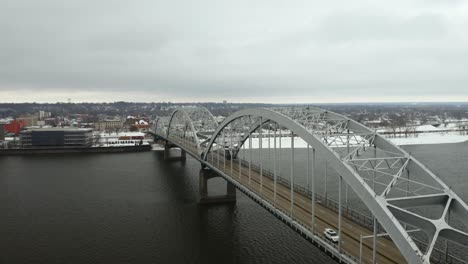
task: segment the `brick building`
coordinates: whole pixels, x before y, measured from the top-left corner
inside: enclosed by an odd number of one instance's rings
[[[27,126],[27,125],[26,121],[22,120],[14,120],[7,124],[3,124],[3,127],[5,134],[10,133],[12,133],[18,136],[20,132],[23,127]]]

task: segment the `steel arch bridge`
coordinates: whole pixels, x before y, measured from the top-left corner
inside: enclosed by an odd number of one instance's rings
[[[288,107],[272,109],[245,109],[228,116],[220,125],[206,108],[191,107],[176,109],[170,118],[156,118],[150,132],[167,141],[168,145],[180,148],[201,162],[203,167],[214,171],[259,203],[303,235],[342,261],[350,263],[368,262],[391,263],[419,263],[444,262],[463,263],[463,253],[457,252],[449,254],[448,245],[452,248],[468,245],[468,208],[465,202],[434,174],[408,153],[369,128],[340,114],[312,107]],[[335,173],[338,201],[334,202],[335,219],[329,221],[323,220],[330,216],[320,214],[331,208],[327,197],[327,184],[330,167]],[[348,186],[355,195],[361,211],[369,213],[367,225],[359,222],[348,209]],[[319,228],[327,225],[335,227],[340,238],[337,244],[326,243]],[[320,183],[325,184],[325,196],[319,194]],[[306,161],[298,162],[298,148],[303,150],[301,157]],[[343,184],[346,184],[346,202],[343,197]]]

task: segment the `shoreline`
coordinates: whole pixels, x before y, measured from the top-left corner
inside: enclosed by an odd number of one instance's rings
[[[151,145],[143,145],[139,146],[127,146],[105,147],[93,147],[71,148],[41,148],[19,149],[0,149],[0,156],[17,155],[27,155],[50,154],[60,154],[83,153],[117,153],[140,152],[151,151]]]
[[[468,141],[468,135],[462,135],[458,132],[436,132],[432,133],[421,133],[416,136],[404,137],[387,137],[385,138],[397,145],[425,145],[458,143],[462,143]]]

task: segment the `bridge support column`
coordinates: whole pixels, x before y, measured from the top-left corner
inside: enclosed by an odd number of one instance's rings
[[[164,146],[164,160],[174,160],[185,161],[186,159],[186,151],[182,149],[180,151],[180,156],[178,157],[171,157],[170,154],[170,150],[175,147],[175,146],[168,143],[167,142]]]
[[[226,195],[208,196],[208,180],[215,177],[221,177],[215,172],[209,169],[201,168],[199,175],[199,185],[200,197],[199,204],[205,204],[228,203],[236,203],[236,189],[234,185],[227,180],[227,186]]]

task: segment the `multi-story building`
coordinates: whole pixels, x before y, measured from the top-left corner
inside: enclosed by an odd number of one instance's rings
[[[56,119],[58,118],[46,118],[43,120],[46,126],[50,126],[54,127],[58,125],[57,124],[60,122]]]
[[[93,142],[93,136],[92,129],[80,128],[32,128],[34,129],[23,130],[20,134],[20,146],[23,148],[36,148],[77,147],[91,147]]]
[[[39,111],[39,120],[45,120],[46,118],[50,118],[51,116],[51,112],[41,111]]]
[[[9,134],[10,133],[15,135],[15,136],[19,135],[20,132],[22,128],[26,126],[26,122],[23,120],[13,120],[8,123],[4,124],[3,123],[3,127],[5,134]]]
[[[26,125],[24,126],[37,126],[37,123],[39,119],[39,116],[37,115],[24,115],[17,118],[15,119],[20,122],[21,121],[25,122]]]
[[[94,124],[94,128],[101,131],[106,130],[121,129],[123,126],[124,122],[120,120],[106,120],[102,121],[96,122]]]

